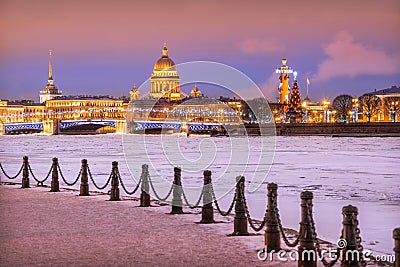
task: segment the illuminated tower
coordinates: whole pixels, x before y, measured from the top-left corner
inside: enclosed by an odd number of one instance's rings
[[[49,50],[49,65],[48,78],[48,82],[46,86],[44,87],[43,91],[40,91],[40,103],[42,103],[46,101],[62,95],[62,92],[58,90],[58,89],[54,84],[53,76],[52,61],[52,50]]]
[[[289,74],[293,72],[292,68],[286,65],[287,60],[286,59],[282,59],[282,66],[276,69],[276,73],[281,75],[280,76],[279,78],[280,82],[278,89],[279,95],[280,95],[280,99],[279,103],[282,104],[288,104],[289,100]]]
[[[171,100],[181,100],[180,83],[180,79],[176,69],[175,64],[173,60],[169,58],[168,54],[168,50],[165,42],[162,51],[162,57],[158,60],[154,66],[154,69],[150,79],[151,85],[150,96],[156,99],[163,98]]]

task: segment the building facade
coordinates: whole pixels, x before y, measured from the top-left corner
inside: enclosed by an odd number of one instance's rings
[[[180,78],[176,69],[175,63],[168,55],[168,50],[164,42],[164,46],[162,50],[162,56],[155,64],[151,75],[150,82],[151,82],[150,97],[154,99],[166,99],[174,101],[181,100],[180,83]]]

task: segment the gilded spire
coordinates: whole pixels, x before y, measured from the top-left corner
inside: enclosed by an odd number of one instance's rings
[[[162,51],[162,57],[168,57],[168,50],[166,44],[166,43],[165,41]]]
[[[48,77],[49,82],[51,80],[53,80],[52,73],[52,50],[49,50],[49,74],[48,72],[49,78]]]

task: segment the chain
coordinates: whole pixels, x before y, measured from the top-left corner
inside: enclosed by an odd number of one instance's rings
[[[273,199],[272,204],[272,206],[275,210],[276,216],[278,223],[280,232],[283,239],[286,245],[290,247],[294,247],[297,246],[298,243],[301,235],[303,234],[304,228],[301,224],[300,227],[299,233],[296,239],[293,243],[290,243],[284,232],[284,229],[282,225],[280,217],[279,210],[277,206],[276,200],[276,196],[273,196],[272,199]]]
[[[318,240],[315,224],[315,222],[312,215],[312,210],[310,204],[311,203],[307,203],[307,221],[310,225],[312,230],[312,235],[318,255],[322,262],[325,267],[331,267],[336,264],[340,257],[340,251],[338,248],[336,251],[336,258],[329,262],[323,257],[322,251],[320,247],[319,238]],[[342,238],[342,234],[341,237],[339,238]]]
[[[243,201],[245,208],[246,213],[248,221],[252,229],[257,232],[261,231],[265,225],[267,219],[267,215],[268,209],[266,211],[263,220],[260,222],[258,227],[254,225],[256,224],[255,223],[253,219],[251,219],[250,213],[247,204],[246,199],[244,193],[244,191],[242,191],[243,193]]]
[[[91,178],[91,180],[96,188],[99,190],[102,190],[106,188],[110,181],[112,177],[113,172],[112,170],[107,181],[104,185],[105,186],[100,187],[96,184],[94,180],[90,170],[89,165],[87,165],[89,177]]]
[[[72,186],[76,184],[80,177],[82,172],[82,169],[80,169],[80,171],[75,181],[71,183],[67,182],[67,181],[64,176],[62,172],[61,168],[59,164],[57,164],[58,169],[61,177],[65,184],[69,186]]]
[[[122,187],[126,193],[126,194],[131,195],[135,194],[135,193],[138,189],[141,182],[142,177],[141,176],[136,186],[133,191],[129,192],[126,188],[120,175],[119,169],[117,174]]]
[[[5,171],[1,163],[0,162],[0,167],[4,175],[9,179],[14,179],[18,177],[21,173],[23,169],[23,163],[20,169],[16,175],[11,177],[11,176],[8,175]]]
[[[148,179],[153,192],[154,192],[155,195],[158,200],[163,201],[167,200],[168,198],[171,194],[173,190],[174,184],[172,184],[170,189],[166,196],[167,197],[162,198],[158,195],[155,189],[149,174],[148,175]]]
[[[363,252],[362,239],[360,235],[360,230],[358,226],[359,223],[358,220],[355,219],[354,214],[352,214],[352,218],[353,224],[355,227],[355,234],[357,246],[357,250],[359,254],[359,257],[361,266],[366,266],[366,262],[364,258]]]
[[[210,183],[211,188],[212,196],[214,200],[214,203],[219,213],[223,216],[228,216],[231,212],[233,208],[236,201],[236,190],[232,201],[232,202],[228,210],[225,212],[221,210],[217,201],[217,200],[213,187],[212,183]]]
[[[193,209],[197,207],[198,207],[198,206],[202,199],[204,192],[204,188],[203,188],[199,198],[197,202],[193,205],[190,204],[183,189],[183,186],[182,189],[182,194],[184,199],[186,203],[189,208]]]
[[[37,179],[33,173],[33,172],[29,163],[28,164],[28,168],[30,173],[34,179],[37,183],[37,186],[44,186],[43,184],[49,177],[53,169],[53,165],[51,165],[50,169],[46,177],[41,181]]]

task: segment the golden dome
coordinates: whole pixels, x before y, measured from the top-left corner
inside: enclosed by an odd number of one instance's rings
[[[154,66],[154,71],[160,71],[165,70],[176,71],[175,64],[173,60],[168,57],[168,50],[166,46],[166,43],[164,43],[164,46],[162,50],[162,57],[158,60]]]

